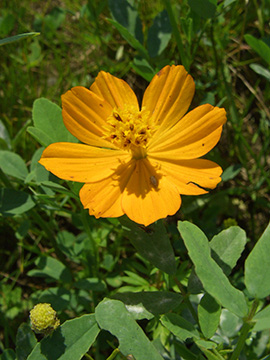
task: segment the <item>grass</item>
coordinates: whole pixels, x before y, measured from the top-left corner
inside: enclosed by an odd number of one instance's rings
[[[207,158],[218,162],[224,169],[228,169],[224,182],[208,195],[196,198],[184,197],[180,213],[168,221],[169,226],[178,218],[191,220],[210,236],[215,234],[224,227],[224,221],[231,218],[247,232],[250,250],[269,222],[270,198],[269,157],[270,135],[270,81],[252,70],[252,65],[257,64],[269,71],[270,64],[248,45],[245,39],[246,33],[258,38],[270,39],[269,19],[270,15],[270,1],[225,1],[225,8],[220,1],[216,16],[206,19],[202,18],[194,11],[191,15],[188,1],[136,1],[146,39],[155,16],[166,7],[171,6],[180,38],[174,33],[165,51],[148,61],[155,71],[166,64],[186,62],[196,83],[196,92],[191,108],[206,102],[226,108],[228,121],[218,145]],[[124,79],[131,85],[140,99],[148,83],[145,79],[139,76],[134,69],[133,58],[139,54],[120,34],[108,20],[111,16],[106,0],[82,2],[77,0],[53,1],[37,1],[15,0],[2,3],[0,30],[1,38],[31,31],[40,31],[39,36],[1,47],[0,96],[1,111],[0,146],[2,150],[10,150],[20,155],[29,166],[34,152],[41,146],[25,131],[32,121],[32,106],[35,99],[44,97],[60,105],[60,96],[73,86],[79,85],[89,87],[100,70],[104,70]],[[66,230],[79,238],[83,228],[79,215],[82,210],[79,202],[56,193],[55,198],[55,209],[44,206],[40,197],[38,211],[32,210],[18,217],[0,217],[1,231],[0,274],[2,278],[0,290],[2,313],[0,321],[4,330],[0,335],[1,347],[13,347],[18,326],[25,321],[38,291],[46,289],[50,285],[40,281],[38,277],[29,278],[26,273],[32,269],[37,258],[44,253],[66,260],[53,239],[60,232]],[[121,272],[129,270],[150,277],[151,270],[131,248],[127,239],[122,239],[121,229],[116,221],[88,219],[84,220],[91,236],[95,238],[97,248],[95,249],[104,279],[109,276],[111,289],[117,288]],[[85,305],[88,300],[96,304],[100,296],[94,295],[91,300],[83,293],[81,303],[67,313],[63,312],[62,320],[91,310],[91,306]],[[81,258],[82,264],[75,261],[71,266],[79,278],[92,275],[89,259],[85,253]],[[1,185],[29,191],[24,183],[2,176]],[[234,277],[240,277],[243,258]],[[151,274],[152,283],[156,281],[155,275]],[[107,239],[113,240],[107,248]],[[179,54],[181,46],[185,52]]]

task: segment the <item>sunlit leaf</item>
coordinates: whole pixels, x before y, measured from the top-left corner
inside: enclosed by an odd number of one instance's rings
[[[245,263],[245,283],[248,290],[251,295],[256,298],[264,298],[270,294],[270,256],[269,258],[270,250],[270,222],[262,235],[249,255]]]
[[[96,322],[94,314],[84,315],[75,319],[67,321],[53,332],[53,334],[45,338],[39,343],[36,346],[26,360],[59,360],[80,360],[89,349],[95,340],[100,330]]]
[[[119,342],[119,348],[123,355],[133,355],[136,360],[162,360],[161,356],[147,337],[144,332],[136,322],[131,314],[127,310],[122,302],[117,300],[111,300],[105,299],[97,306],[95,314],[100,328],[108,331],[115,336],[116,336]]]
[[[195,225],[186,221],[184,222],[178,222],[178,228],[186,246],[190,257],[195,266],[195,270],[203,285],[206,291],[215,298],[217,302],[238,316],[243,317],[247,315],[248,309],[246,301],[243,293],[231,285],[228,279],[222,270],[212,258],[211,255],[211,249],[208,240],[203,232]]]

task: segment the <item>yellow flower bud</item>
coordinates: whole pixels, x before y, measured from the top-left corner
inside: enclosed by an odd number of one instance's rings
[[[232,218],[228,218],[224,220],[223,225],[225,229],[226,229],[232,226],[237,226],[238,224],[236,220]]]
[[[49,303],[40,303],[35,306],[30,312],[30,316],[31,326],[34,332],[43,334],[48,335],[60,325],[60,321],[57,317],[57,312],[53,309]]]

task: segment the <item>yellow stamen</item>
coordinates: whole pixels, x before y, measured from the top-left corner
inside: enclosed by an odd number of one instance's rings
[[[126,105],[122,108],[114,108],[111,115],[107,119],[107,125],[104,129],[104,137],[112,142],[120,148],[129,151],[131,151],[134,158],[139,159],[146,157],[146,152],[148,141],[152,136],[156,129],[151,118],[150,113],[143,108],[139,110],[134,106]]]

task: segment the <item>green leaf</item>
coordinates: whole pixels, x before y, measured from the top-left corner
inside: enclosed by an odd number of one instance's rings
[[[65,310],[69,307],[71,300],[71,292],[68,290],[64,288],[60,287],[52,287],[43,291],[39,291],[32,294],[31,298],[34,302],[35,303],[50,303],[55,311],[60,311]]]
[[[56,236],[56,241],[59,249],[70,259],[75,262],[80,262],[81,260],[79,257],[84,248],[84,243],[82,239],[79,239],[72,233],[64,230],[59,232]]]
[[[233,226],[229,228],[220,232],[220,233],[213,237],[210,243],[211,250],[211,254],[213,258],[222,269],[225,274],[229,275],[236,264],[242,253],[245,247],[246,243],[246,234],[244,230],[237,226]]]
[[[160,320],[163,325],[176,336],[181,340],[184,341],[188,338],[200,338],[198,330],[188,321],[179,315],[173,313],[169,313],[169,314],[162,316]]]
[[[84,279],[83,279],[76,281],[75,286],[76,288],[85,290],[96,291],[102,292],[106,290],[107,287],[105,282],[104,281],[97,278],[86,278]]]
[[[47,146],[52,143],[59,142],[79,142],[66,128],[63,121],[62,116],[62,112],[61,108],[52,102],[44,98],[36,99],[33,105],[33,117],[34,127],[28,127],[27,131],[38,141],[44,146]]]
[[[100,330],[96,322],[94,314],[84,315],[75,319],[67,321],[53,332],[52,335],[45,338],[39,343],[36,346],[27,359],[28,360],[80,360],[94,342]]]
[[[108,19],[109,22],[118,30],[125,40],[145,58],[147,59],[149,58],[148,53],[144,46],[130,33],[127,29],[116,21],[112,20],[113,19]]]
[[[195,266],[195,270],[203,285],[206,291],[215,298],[217,302],[237,315],[237,316],[242,317],[246,316],[248,312],[247,304],[243,293],[231,285],[228,279],[216,262],[211,258],[208,240],[204,233],[195,225],[186,221],[184,222],[178,222],[178,228],[180,233],[187,248],[190,257]]]
[[[133,315],[136,320],[140,320],[145,318],[150,319],[155,315],[165,314],[170,311],[179,306],[182,301],[182,296],[179,294],[165,291],[145,292],[140,292],[132,293],[134,292],[121,293],[114,295],[113,298],[122,301],[126,306],[129,312]]]
[[[188,3],[192,11],[193,11],[198,15],[206,19],[214,17],[216,10],[217,4],[217,0],[188,0]]]
[[[31,270],[26,274],[29,276],[45,277],[47,276],[57,280],[60,280],[64,282],[69,283],[72,281],[72,276],[70,270],[63,264],[58,260],[52,257],[48,256],[41,256],[35,261],[35,265],[36,265],[38,269]]]
[[[270,81],[270,71],[265,68],[262,66],[258,64],[257,64],[254,63],[249,65],[252,70],[258,74],[264,77],[269,81]]]
[[[10,138],[9,133],[4,123],[0,120],[0,136],[1,142],[5,145],[0,147],[4,148],[11,148],[11,142]]]
[[[270,250],[270,222],[266,229],[258,241],[246,260],[245,265],[245,283],[248,290],[251,295],[256,298],[264,298],[270,294],[270,256],[269,258]]]
[[[10,151],[0,150],[0,167],[5,174],[19,179],[24,180],[28,174],[28,171],[24,161],[19,155]]]
[[[236,177],[241,170],[242,169],[242,165],[238,164],[234,164],[225,169],[225,170],[222,174],[222,181],[224,181],[224,182],[232,179]]]
[[[150,28],[148,33],[147,46],[149,53],[150,56],[153,57],[159,56],[164,50],[167,46],[170,40],[172,32],[171,26],[168,14],[166,10],[164,10],[158,14],[155,18],[153,24]]]
[[[268,65],[270,65],[270,48],[263,40],[259,39],[257,39],[253,36],[249,34],[247,34],[243,36],[245,40],[252,49],[256,52],[265,60]]]
[[[36,36],[41,34],[38,32],[28,32],[30,33],[26,33],[20,34],[10,37],[3,39],[0,40],[0,46],[17,41],[21,40],[26,38]]]
[[[18,215],[22,214],[31,209],[35,206],[35,203],[30,195],[24,192],[11,189],[9,189],[3,188],[5,189],[0,189],[0,213],[4,216],[11,216]]]
[[[27,357],[31,352],[35,346],[37,342],[36,338],[29,324],[23,323],[22,323],[19,328],[17,332],[16,339],[16,350],[17,360],[25,360]]]
[[[140,327],[136,322],[132,316],[127,310],[121,301],[104,299],[96,308],[96,319],[101,329],[107,330],[119,339],[119,348],[124,356],[133,355],[138,360],[162,360],[161,356]]]
[[[146,59],[139,57],[135,57],[133,60],[132,67],[136,72],[146,80],[149,82],[150,82],[155,74],[155,71]]]
[[[204,336],[208,339],[212,337],[215,333],[218,327],[220,319],[221,309],[220,305],[217,303],[213,297],[206,293],[201,299],[198,308],[198,316],[201,330]]]
[[[255,325],[252,330],[256,332],[268,329],[270,329],[270,305],[269,305],[255,315],[252,320],[256,322]]]
[[[129,1],[125,0],[109,0],[109,7],[112,14],[113,19],[126,28],[129,32],[131,34],[141,43],[143,43],[143,37],[142,26],[137,9],[134,7],[135,2],[130,0]]]
[[[176,266],[174,253],[170,241],[169,237],[167,233],[164,225],[162,221],[159,221],[154,224],[149,226],[146,228],[142,226],[141,227],[126,217],[120,219],[121,224],[123,225],[125,230],[125,234],[137,250],[142,256],[148,260],[158,268],[165,272],[169,274],[174,274],[176,270]]]

